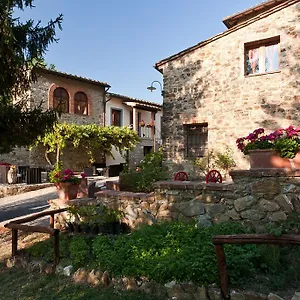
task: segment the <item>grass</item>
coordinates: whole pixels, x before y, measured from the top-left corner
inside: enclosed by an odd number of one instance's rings
[[[1,290],[0,299],[11,300],[73,300],[80,300],[78,299],[91,300],[95,299],[100,300],[160,300],[157,298],[140,292],[126,291],[120,291],[110,288],[93,288],[86,285],[78,285],[73,283],[70,278],[54,275],[47,275],[36,273],[29,273],[23,269],[16,268],[10,269],[0,268],[0,274]]]

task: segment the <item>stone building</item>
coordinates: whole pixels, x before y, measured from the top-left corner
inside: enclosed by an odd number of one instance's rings
[[[114,93],[108,93],[106,105],[106,125],[127,126],[131,126],[133,130],[137,131],[141,141],[129,154],[129,162],[130,166],[137,166],[147,153],[152,151],[156,151],[161,144],[161,127],[162,105]],[[107,164],[111,166],[111,175],[115,175],[115,173],[112,169],[119,170],[125,162],[125,155],[121,156],[117,151],[113,151],[113,157],[107,157],[106,160]]]
[[[91,79],[52,70],[38,68],[37,70],[37,81],[31,85],[31,89],[26,93],[26,100],[29,106],[36,106],[41,104],[44,109],[59,107],[62,112],[59,121],[78,124],[78,125],[95,124],[102,126],[106,125],[127,126],[132,125],[133,129],[138,131],[142,139],[141,143],[134,150],[130,155],[132,166],[138,163],[148,151],[153,150],[153,140],[160,141],[160,131],[161,105],[129,97],[116,94],[108,93],[109,84]],[[14,152],[4,155],[0,155],[0,162],[3,161],[20,166],[43,167],[47,165],[44,155],[44,149],[34,149],[30,151],[26,148],[17,148]],[[87,155],[82,155],[81,151],[73,150],[65,150],[62,158],[64,165],[78,171],[82,170],[86,167],[90,166]],[[122,168],[125,159],[115,152],[113,157],[104,157],[100,150],[98,156],[96,153],[96,167],[108,167],[108,175],[115,176]],[[155,131],[149,129],[141,131],[139,123],[142,119],[148,124],[154,119]]]
[[[29,107],[34,106],[41,105],[43,109],[56,108],[60,105],[62,113],[58,121],[79,124],[93,124],[104,125],[104,109],[106,92],[110,86],[106,83],[82,77],[47,69],[36,68],[37,77],[37,81],[32,84],[30,89],[27,93],[27,102]],[[17,148],[11,153],[0,156],[0,161],[3,161],[20,166],[43,167],[48,166],[44,156],[44,149],[37,149],[30,151],[26,148]],[[66,150],[62,158],[66,166],[74,165],[81,166],[87,159],[75,150],[73,154]]]
[[[204,155],[207,149],[223,150],[227,146],[231,147],[238,168],[248,168],[248,160],[238,150],[235,144],[236,139],[246,135],[259,127],[272,131],[280,127],[300,126],[300,85],[299,80],[300,68],[299,64],[300,54],[300,5],[299,0],[270,0],[226,18],[223,21],[227,28],[224,32],[156,63],[155,68],[163,74],[165,96],[163,100],[162,140],[165,152],[165,164],[169,166],[170,174],[179,170],[184,170],[192,174],[193,159]]]

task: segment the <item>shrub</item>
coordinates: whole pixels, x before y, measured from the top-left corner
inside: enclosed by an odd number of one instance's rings
[[[70,253],[70,257],[75,267],[83,266],[89,262],[90,252],[90,248],[88,244],[84,238],[80,237],[73,237],[71,240],[69,248]]]
[[[196,167],[198,167],[203,174],[205,175],[211,170],[216,168],[220,170],[225,172],[225,175],[232,168],[236,166],[236,164],[233,158],[233,154],[231,149],[228,147],[225,148],[227,149],[223,152],[211,150],[203,157],[199,158],[196,159],[194,163]]]
[[[229,234],[246,232],[246,230],[239,225],[216,225],[211,228],[195,227],[194,223],[186,224],[178,222],[174,223],[157,224],[150,226],[143,226],[138,230],[134,231],[130,236],[120,236],[114,239],[102,236],[98,236],[93,243],[93,253],[96,259],[97,264],[119,276],[123,275],[132,276],[145,276],[162,283],[168,282],[173,280],[180,281],[194,281],[202,284],[209,283],[213,283],[218,281],[216,257],[212,240],[212,234]],[[253,244],[248,247],[236,246],[230,246],[226,248],[226,256],[228,260],[228,267],[230,271],[231,279],[235,282],[239,280],[240,276],[245,276],[253,271],[251,260],[256,257],[256,248]]]
[[[163,180],[167,178],[165,170],[162,165],[162,151],[160,150],[157,152],[153,152],[146,155],[137,168],[133,169],[129,169],[125,172],[122,173],[121,178],[121,184],[127,189],[134,192],[148,192],[153,191],[153,183],[159,180]]]

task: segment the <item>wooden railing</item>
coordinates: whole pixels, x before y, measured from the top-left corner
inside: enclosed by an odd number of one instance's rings
[[[60,231],[58,229],[54,229],[54,222],[55,214],[63,212],[67,210],[67,208],[59,208],[61,209],[48,210],[33,214],[29,216],[17,219],[10,222],[3,226],[7,228],[12,230],[12,257],[17,256],[18,252],[18,231],[30,232],[34,233],[35,232],[48,234],[53,237],[54,242],[53,247],[54,245],[54,264],[57,264],[59,260],[59,235]],[[45,226],[23,225],[23,224],[46,216],[50,216],[50,222],[49,227]]]
[[[286,245],[300,245],[300,235],[287,235],[277,236],[265,234],[255,235],[257,234],[244,234],[240,235],[227,235],[215,236],[212,238],[216,253],[219,273],[220,278],[221,282],[221,289],[222,295],[225,300],[230,298],[229,294],[228,285],[229,280],[228,279],[228,275],[226,266],[226,262],[224,249],[223,244],[263,244]]]

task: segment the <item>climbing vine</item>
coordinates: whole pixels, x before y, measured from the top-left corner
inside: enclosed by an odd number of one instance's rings
[[[136,132],[127,127],[107,126],[99,126],[95,124],[84,125],[80,125],[64,123],[58,123],[53,126],[53,129],[48,131],[44,136],[39,136],[33,146],[39,146],[41,145],[46,147],[45,154],[45,158],[50,165],[54,165],[51,161],[48,154],[51,153],[56,153],[56,163],[60,162],[60,157],[66,147],[73,147],[82,149],[88,155],[90,162],[95,162],[94,154],[96,150],[100,150],[105,155],[112,155],[112,150],[114,146],[120,153],[127,150],[131,150],[139,141],[139,138]]]

